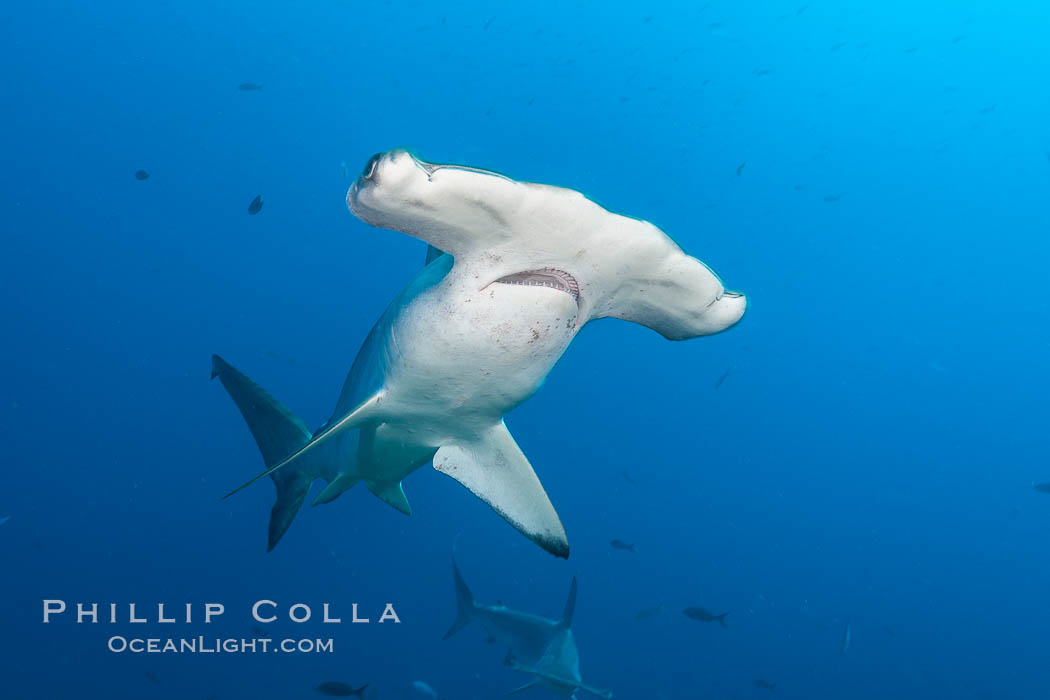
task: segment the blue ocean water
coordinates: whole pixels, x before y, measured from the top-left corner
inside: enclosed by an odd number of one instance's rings
[[[477,598],[557,618],[574,575],[581,586],[574,624],[584,680],[621,698],[768,698],[754,680],[776,683],[775,698],[1045,699],[1050,498],[1032,485],[1050,479],[1047,444],[1050,109],[1047,7],[1035,2],[454,3],[321,1],[314,3],[79,3],[48,1],[7,6],[0,29],[4,98],[2,211],[3,415],[0,642],[3,698],[312,698],[323,680],[371,685],[374,698],[423,698],[410,683],[425,680],[445,699],[496,697],[526,681],[475,626],[442,643],[454,613],[451,546]],[[365,225],[346,211],[345,189],[370,155],[400,145],[436,162],[464,163],[579,190],[611,210],[651,220],[750,299],[745,320],[725,334],[672,344],[644,327],[606,319],[585,328],[537,395],[506,418],[557,507],[573,546],[568,562],[545,554],[454,481],[424,467],[404,481],[415,515],[405,518],[358,486],[327,507],[305,508],[274,552],[264,551],[273,487],[263,482],[226,501],[221,496],[263,468],[251,435],[218,382],[209,382],[209,355],[217,351],[315,427],[328,418],[353,357],[375,319],[424,262],[420,241]],[[333,637],[333,654],[113,654],[105,648],[110,635],[252,636],[251,603],[331,603],[346,622],[354,601],[372,621],[392,601],[402,624],[272,624],[275,636]],[[223,602],[228,612],[213,626],[41,623],[43,599],[149,605]],[[690,605],[728,613],[726,628],[686,618]],[[636,544],[636,553],[611,548],[612,538]],[[265,206],[253,217],[246,208],[261,193]]]

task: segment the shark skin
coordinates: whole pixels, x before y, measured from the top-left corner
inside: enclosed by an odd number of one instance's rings
[[[496,642],[508,649],[506,664],[513,669],[531,674],[534,678],[507,694],[513,694],[538,685],[544,687],[559,696],[572,697],[581,690],[606,699],[613,697],[610,691],[596,689],[583,683],[579,668],[579,654],[571,628],[577,593],[577,581],[573,578],[563,615],[560,619],[554,620],[508,608],[502,604],[484,605],[475,600],[453,558],[454,587],[457,603],[457,617],[444,636],[446,640],[473,621],[480,623]]]
[[[503,423],[503,415],[532,396],[582,327],[592,320],[613,316],[647,326],[670,339],[678,340],[719,333],[735,324],[747,308],[744,296],[727,290],[702,262],[685,254],[667,235],[648,222],[613,214],[574,190],[513,180],[493,172],[468,167],[427,163],[400,149],[374,156],[346,195],[349,210],[368,224],[405,233],[428,242],[427,264],[387,308],[366,339],[353,364],[329,422],[304,439],[302,429],[289,429],[279,449],[259,443],[268,469],[230,494],[269,474],[278,488],[278,502],[271,517],[271,548],[288,527],[314,479],[328,482],[314,503],[327,503],[361,481],[376,495],[405,514],[412,513],[401,486],[402,479],[428,462],[468,488],[522,533],[553,554],[566,558],[570,550],[565,530],[538,477]],[[259,440],[250,412],[271,401],[267,416],[253,420],[269,426],[291,412],[218,357],[212,365]]]

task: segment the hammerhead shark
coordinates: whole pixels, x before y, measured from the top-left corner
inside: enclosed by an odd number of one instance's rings
[[[560,696],[573,697],[579,689],[607,699],[612,697],[611,691],[595,689],[582,682],[579,667],[579,655],[571,628],[577,594],[577,580],[573,578],[564,611],[560,619],[553,620],[508,608],[501,604],[485,605],[476,602],[453,558],[453,573],[457,607],[457,617],[442,639],[448,639],[472,621],[477,620],[498,643],[508,648],[507,666],[533,675],[533,679],[508,693],[513,694],[535,686],[543,686]]]
[[[735,324],[746,310],[744,295],[728,291],[704,263],[688,255],[654,224],[612,213],[574,190],[513,180],[494,172],[463,166],[427,163],[400,149],[373,156],[346,195],[350,211],[365,222],[420,238],[429,244],[425,266],[387,308],[368,335],[354,361],[330,420],[312,432],[291,411],[218,356],[213,356],[212,377],[218,377],[241,412],[257,442],[267,468],[228,496],[268,475],[278,491],[269,526],[269,550],[281,539],[317,478],[327,483],[313,503],[328,503],[362,480],[371,492],[406,515],[412,513],[401,480],[428,462],[472,491],[522,533],[556,556],[568,558],[569,545],[565,530],[538,477],[506,427],[502,416],[534,394],[583,325],[598,318],[614,317],[642,324],[675,341],[717,333]]]

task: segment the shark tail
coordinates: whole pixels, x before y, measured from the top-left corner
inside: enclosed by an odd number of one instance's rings
[[[309,443],[312,435],[300,419],[253,381],[217,355],[212,355],[211,379],[218,378],[237,406],[255,439],[267,467],[277,464]],[[268,551],[272,551],[285,533],[299,510],[316,475],[309,470],[309,464],[298,464],[270,474],[277,491],[276,501],[271,511],[268,535]]]
[[[718,621],[721,626],[727,627],[726,618],[729,613],[728,612],[720,615],[716,615],[714,619]]]
[[[453,568],[454,584],[457,606],[457,617],[443,637],[443,639],[447,640],[468,624],[471,620],[473,611],[475,607],[475,600],[461,573],[454,558],[452,562]]]

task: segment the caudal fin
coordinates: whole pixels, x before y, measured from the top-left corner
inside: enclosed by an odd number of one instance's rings
[[[474,597],[461,574],[454,558],[452,562],[457,609],[457,617],[443,637],[443,639],[448,639],[464,627],[470,622],[475,605]]]
[[[716,616],[715,618],[719,623],[722,627],[727,627],[726,618],[729,613],[727,612]]]
[[[255,439],[267,467],[277,464],[306,445],[311,440],[311,433],[300,419],[262,388],[217,355],[212,355],[211,379],[218,377],[240,411]],[[268,551],[272,550],[287,530],[300,508],[315,477],[301,465],[294,466],[270,474],[277,491],[277,498],[271,512],[268,537]]]

